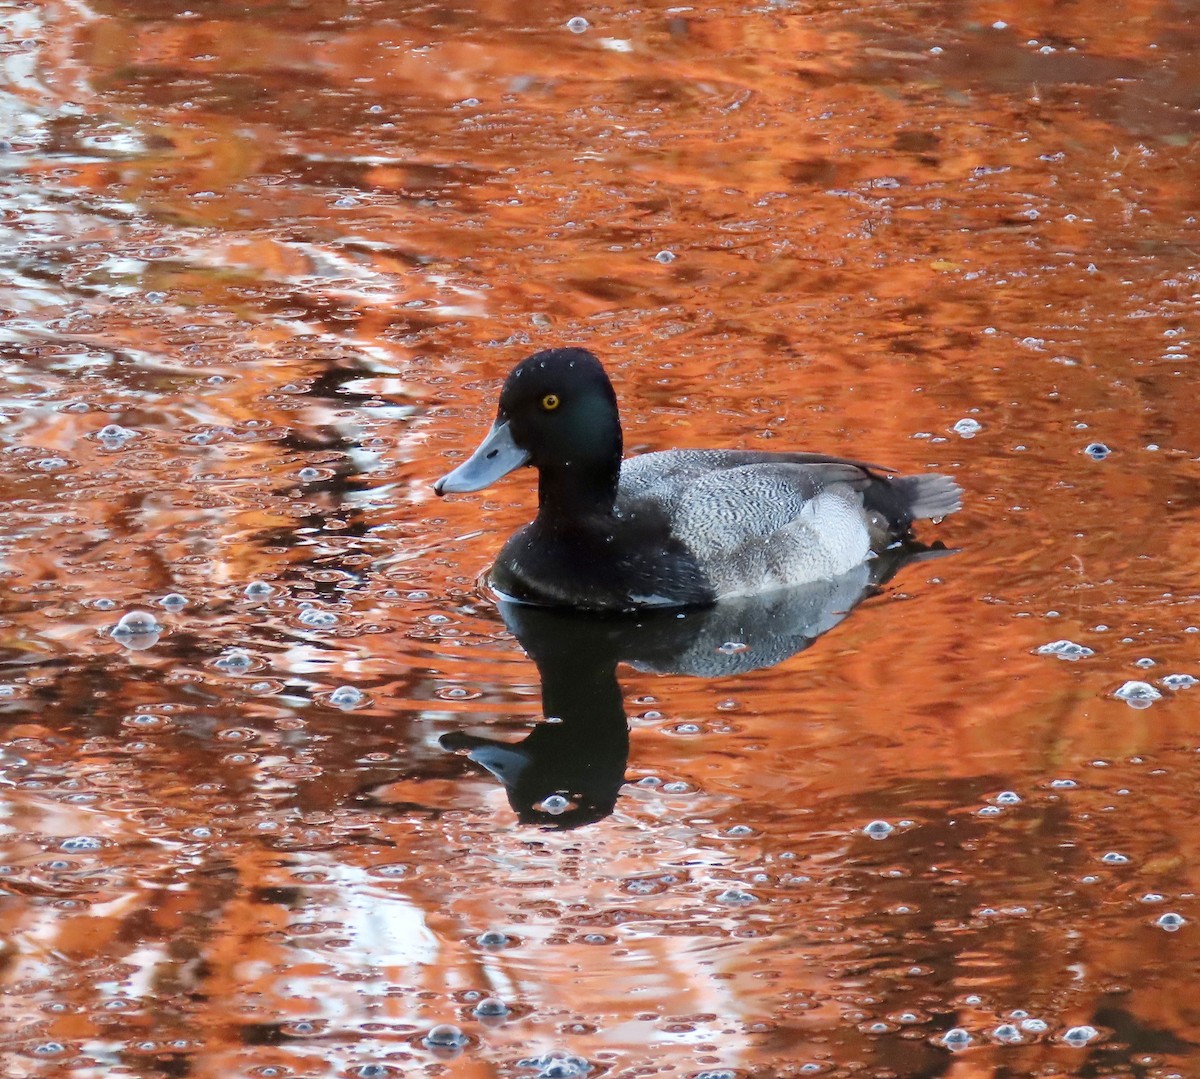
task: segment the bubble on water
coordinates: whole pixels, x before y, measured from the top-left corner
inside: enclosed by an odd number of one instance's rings
[[[1044,1020],[1034,1017],[1022,1019],[1020,1026],[1022,1030],[1031,1033],[1044,1033],[1048,1028],[1048,1024]]]
[[[164,596],[158,601],[160,606],[169,611],[176,612],[186,608],[189,602],[186,596],[176,592],[172,592]]]
[[[999,806],[991,805],[987,805],[980,808],[977,812],[978,816],[992,817],[1001,815],[1003,811]]]
[[[275,590],[273,586],[261,580],[256,580],[249,583],[244,590],[244,594],[247,599],[256,600],[263,599],[272,595]]]
[[[109,449],[116,449],[137,437],[137,432],[116,424],[109,424],[100,429],[96,434],[96,438]]]
[[[874,820],[867,824],[863,829],[863,833],[874,840],[881,840],[887,838],[894,830],[894,826],[888,822],[883,820]]]
[[[53,472],[63,470],[70,467],[70,463],[67,459],[55,456],[41,458],[30,462],[29,467],[34,470],[45,472]]]
[[[375,1064],[368,1064],[362,1065],[352,1070],[351,1075],[356,1079],[386,1079],[396,1073],[388,1065]]]
[[[679,734],[692,735],[698,734],[702,732],[702,728],[698,724],[692,723],[681,723],[674,726],[674,731]]]
[[[722,892],[716,896],[717,901],[723,903],[731,905],[746,905],[751,904],[757,901],[757,897],[751,893],[735,888],[729,888]]]
[[[306,608],[300,612],[299,619],[300,623],[306,626],[317,628],[328,628],[338,623],[338,616],[332,612],[311,608]]]
[[[1155,924],[1159,927],[1169,932],[1174,932],[1180,929],[1187,922],[1180,914],[1173,912],[1166,912],[1157,919]]]
[[[1173,674],[1164,677],[1160,682],[1164,687],[1174,691],[1186,689],[1196,685],[1199,680],[1188,674]]]
[[[1092,459],[1098,461],[1105,459],[1113,451],[1106,445],[1099,442],[1094,442],[1087,445],[1083,452]]]
[[[1154,667],[1156,664],[1155,660],[1146,657],[1135,660],[1135,666],[1142,669],[1146,669]]]
[[[357,206],[359,204],[359,200],[351,196],[344,196],[336,199],[333,205],[337,208],[349,208]]]
[[[1073,1047],[1083,1047],[1098,1037],[1099,1033],[1095,1028],[1088,1025],[1080,1025],[1067,1030],[1063,1036],[1063,1040]]]
[[[482,947],[488,947],[495,948],[507,946],[511,941],[511,937],[501,931],[495,930],[487,930],[480,934],[475,939],[475,943]]]
[[[553,1050],[539,1057],[518,1059],[517,1068],[537,1070],[536,1079],[574,1079],[587,1075],[592,1069],[592,1065],[584,1058],[559,1050]]]
[[[570,18],[566,24],[567,29],[572,33],[577,34],[584,34],[590,27],[588,20],[579,16]]]
[[[959,1051],[968,1047],[970,1043],[970,1035],[964,1028],[952,1028],[945,1033],[941,1038],[941,1042],[944,1046],[952,1051]]]
[[[1140,901],[1144,903],[1156,903],[1163,902],[1165,898],[1161,893],[1147,893],[1142,896]]]
[[[664,793],[675,794],[690,793],[692,789],[691,785],[682,781],[673,781],[662,785],[661,789]]]
[[[253,657],[243,649],[232,648],[220,656],[215,662],[215,666],[228,673],[239,674],[248,670],[254,663]]]
[[[564,796],[556,793],[548,796],[540,801],[539,808],[545,813],[556,816],[566,812],[571,806],[571,802]]]
[[[42,1056],[49,1056],[62,1055],[67,1051],[65,1045],[55,1042],[48,1042],[39,1044],[33,1048],[33,1052],[37,1055]]]
[[[754,834],[754,830],[750,827],[746,825],[733,825],[728,828],[726,832],[727,835],[736,837],[749,836]]]
[[[992,1033],[993,1038],[999,1042],[1011,1044],[1023,1041],[1020,1030],[1013,1024],[1005,1023],[995,1028]]]
[[[500,998],[489,997],[480,1001],[473,1010],[475,1015],[482,1018],[490,1018],[501,1017],[509,1014],[511,1009]]]
[[[1114,693],[1115,698],[1123,700],[1130,706],[1138,709],[1149,707],[1152,702],[1161,698],[1161,693],[1150,684],[1142,681],[1130,680],[1121,685]]]
[[[430,1029],[423,1039],[425,1046],[432,1048],[458,1048],[466,1044],[467,1039],[463,1033],[458,1027],[451,1024],[440,1024]]]
[[[1072,662],[1095,654],[1093,649],[1066,639],[1061,639],[1039,646],[1036,650],[1037,655],[1052,655],[1060,659]]]
[[[318,469],[311,467],[303,467],[297,474],[298,478],[303,481],[307,482],[319,479],[322,474]]]
[[[662,264],[669,264],[676,260],[677,255],[669,250],[662,250],[653,256],[654,260]]]
[[[1000,805],[1011,805],[1020,804],[1022,800],[1019,794],[1013,791],[1006,790],[999,793],[996,797],[996,803]]]
[[[156,620],[153,614],[147,611],[133,610],[123,615],[111,631],[111,635],[119,640],[125,641],[140,637],[144,638],[161,633],[162,627]]]
[[[955,433],[966,439],[972,438],[982,430],[982,424],[978,421],[970,417],[966,417],[959,420],[953,425],[952,430]]]
[[[1104,854],[1100,860],[1106,864],[1115,865],[1124,865],[1130,862],[1130,858],[1121,852],[1109,851]]]
[[[63,840],[59,847],[63,850],[69,852],[80,852],[98,850],[103,846],[102,840],[93,836],[75,836]]]
[[[330,693],[328,699],[329,703],[335,707],[345,710],[353,709],[363,702],[366,695],[356,687],[347,685],[338,687]]]
[[[113,610],[117,605],[115,600],[104,597],[93,600],[92,605],[95,609],[103,611]]]
[[[1070,789],[1078,786],[1077,782],[1071,779],[1060,778],[1050,781],[1050,787],[1057,789]]]
[[[720,1069],[700,1072],[695,1075],[694,1079],[738,1079],[737,1073],[731,1070]]]

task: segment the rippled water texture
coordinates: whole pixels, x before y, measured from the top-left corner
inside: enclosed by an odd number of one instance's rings
[[[1199,1074],[1200,690],[1200,664],[1200,441],[1195,370],[1200,301],[1200,9],[1193,0],[1047,4],[1031,0],[580,6],[507,2],[19,0],[0,9],[2,615],[0,619],[0,1071],[6,1076],[459,1076],[1186,1076]],[[807,447],[958,477],[966,509],[922,535],[961,550],[780,604],[629,625],[497,609],[477,578],[535,500],[528,472],[479,494],[436,500],[430,488],[483,434],[504,372],[526,352],[560,342],[590,346],[613,370],[633,451],[674,446]]]

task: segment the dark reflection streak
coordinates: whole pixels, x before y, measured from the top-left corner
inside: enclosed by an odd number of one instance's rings
[[[461,732],[448,732],[439,740],[446,750],[465,752],[500,780],[521,823],[563,830],[600,820],[613,812],[624,777],[629,751],[629,728],[615,668],[622,661],[642,670],[717,678],[736,676],[776,664],[801,651],[842,621],[857,604],[875,593],[906,563],[952,553],[943,549],[914,545],[893,550],[840,578],[782,592],[734,600],[701,610],[652,612],[608,617],[503,602],[498,606],[506,625],[536,664],[542,684],[542,708],[545,718],[519,744]]]

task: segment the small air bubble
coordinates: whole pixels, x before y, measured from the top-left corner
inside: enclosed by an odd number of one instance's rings
[[[557,816],[567,811],[571,807],[571,802],[565,797],[560,794],[552,794],[543,799],[540,803],[540,809],[547,814]]]
[[[252,581],[245,587],[244,594],[246,598],[254,600],[263,599],[273,594],[274,590],[273,586],[263,581]]]
[[[863,833],[874,840],[881,840],[887,838],[894,830],[893,825],[883,820],[874,820],[866,825],[863,829]]]
[[[328,702],[335,707],[347,710],[354,708],[363,702],[365,695],[356,687],[347,685],[338,687],[329,694]]]
[[[253,659],[249,653],[242,649],[234,648],[221,655],[215,662],[215,666],[224,671],[235,674],[245,673],[253,664]]]
[[[952,428],[953,432],[967,439],[972,438],[982,430],[982,424],[970,417],[966,417],[957,421]]]
[[[1141,681],[1131,680],[1126,682],[1113,693],[1116,698],[1124,701],[1130,706],[1136,708],[1147,708],[1156,700],[1161,699],[1161,693],[1151,685]]]
[[[1099,1033],[1095,1028],[1088,1025],[1081,1025],[1067,1030],[1063,1036],[1063,1040],[1073,1047],[1083,1047],[1098,1037]]]
[[[426,1035],[424,1039],[426,1046],[433,1048],[458,1048],[465,1044],[467,1039],[459,1028],[451,1024],[441,1024],[432,1028]]]
[[[733,905],[746,905],[756,902],[756,897],[751,893],[734,888],[730,888],[720,893],[716,898],[718,902]]]
[[[157,622],[152,613],[138,610],[134,610],[123,615],[111,632],[112,637],[127,637],[144,636],[161,632],[162,627]]]
[[[1092,459],[1099,461],[1105,459],[1113,451],[1106,445],[1099,442],[1094,442],[1087,445],[1083,452]]]
[[[970,1035],[964,1028],[952,1028],[944,1034],[941,1040],[943,1045],[947,1048],[953,1051],[958,1051],[966,1048],[970,1042]]]
[[[1168,912],[1163,914],[1157,919],[1155,924],[1159,927],[1169,932],[1174,932],[1180,929],[1185,923],[1185,919],[1177,913],[1172,912]]]
[[[500,999],[493,997],[489,997],[480,1001],[473,1010],[476,1016],[489,1018],[505,1016],[510,1013],[510,1008]]]
[[[1036,650],[1037,655],[1051,655],[1063,660],[1073,662],[1094,655],[1094,650],[1086,646],[1065,639],[1061,639],[1039,646]]]
[[[110,424],[102,428],[95,436],[109,449],[117,448],[136,437],[136,432],[115,424]]]
[[[63,840],[59,847],[63,850],[70,852],[80,852],[98,850],[103,846],[101,839],[91,836],[77,836]]]
[[[299,622],[303,625],[316,628],[328,628],[337,624],[338,616],[332,612],[311,608],[306,608],[299,614]]]
[[[189,602],[186,596],[176,592],[172,592],[162,597],[159,601],[159,605],[169,611],[176,612],[186,608]]]

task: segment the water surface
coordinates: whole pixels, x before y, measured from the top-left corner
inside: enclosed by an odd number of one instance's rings
[[[1200,12],[1190,0],[1105,7],[1010,2],[615,6],[361,2],[44,2],[1,10],[0,395],[3,609],[0,615],[0,1057],[9,1076],[400,1076],[1192,1075],[1196,1070],[1198,700],[1169,675],[1200,676],[1200,432],[1193,399],[1200,270]],[[529,351],[565,342],[593,348],[614,373],[630,451],[681,446],[806,447],[955,475],[967,491],[964,511],[923,534],[961,553],[906,566],[855,607],[825,610],[828,632],[722,641],[730,667],[697,671],[591,627],[584,665],[551,676],[570,737],[543,723],[538,641],[518,641],[477,578],[534,504],[528,477],[441,502],[429,486],[478,442],[507,368]],[[584,759],[607,764],[607,788],[586,821],[531,819],[480,761],[479,740],[535,746],[552,737],[555,781]],[[133,611],[153,612],[161,633],[112,636]],[[1140,709],[1114,695],[1132,679],[1162,694]],[[1068,661],[1037,649],[1062,639],[1091,650]]]

